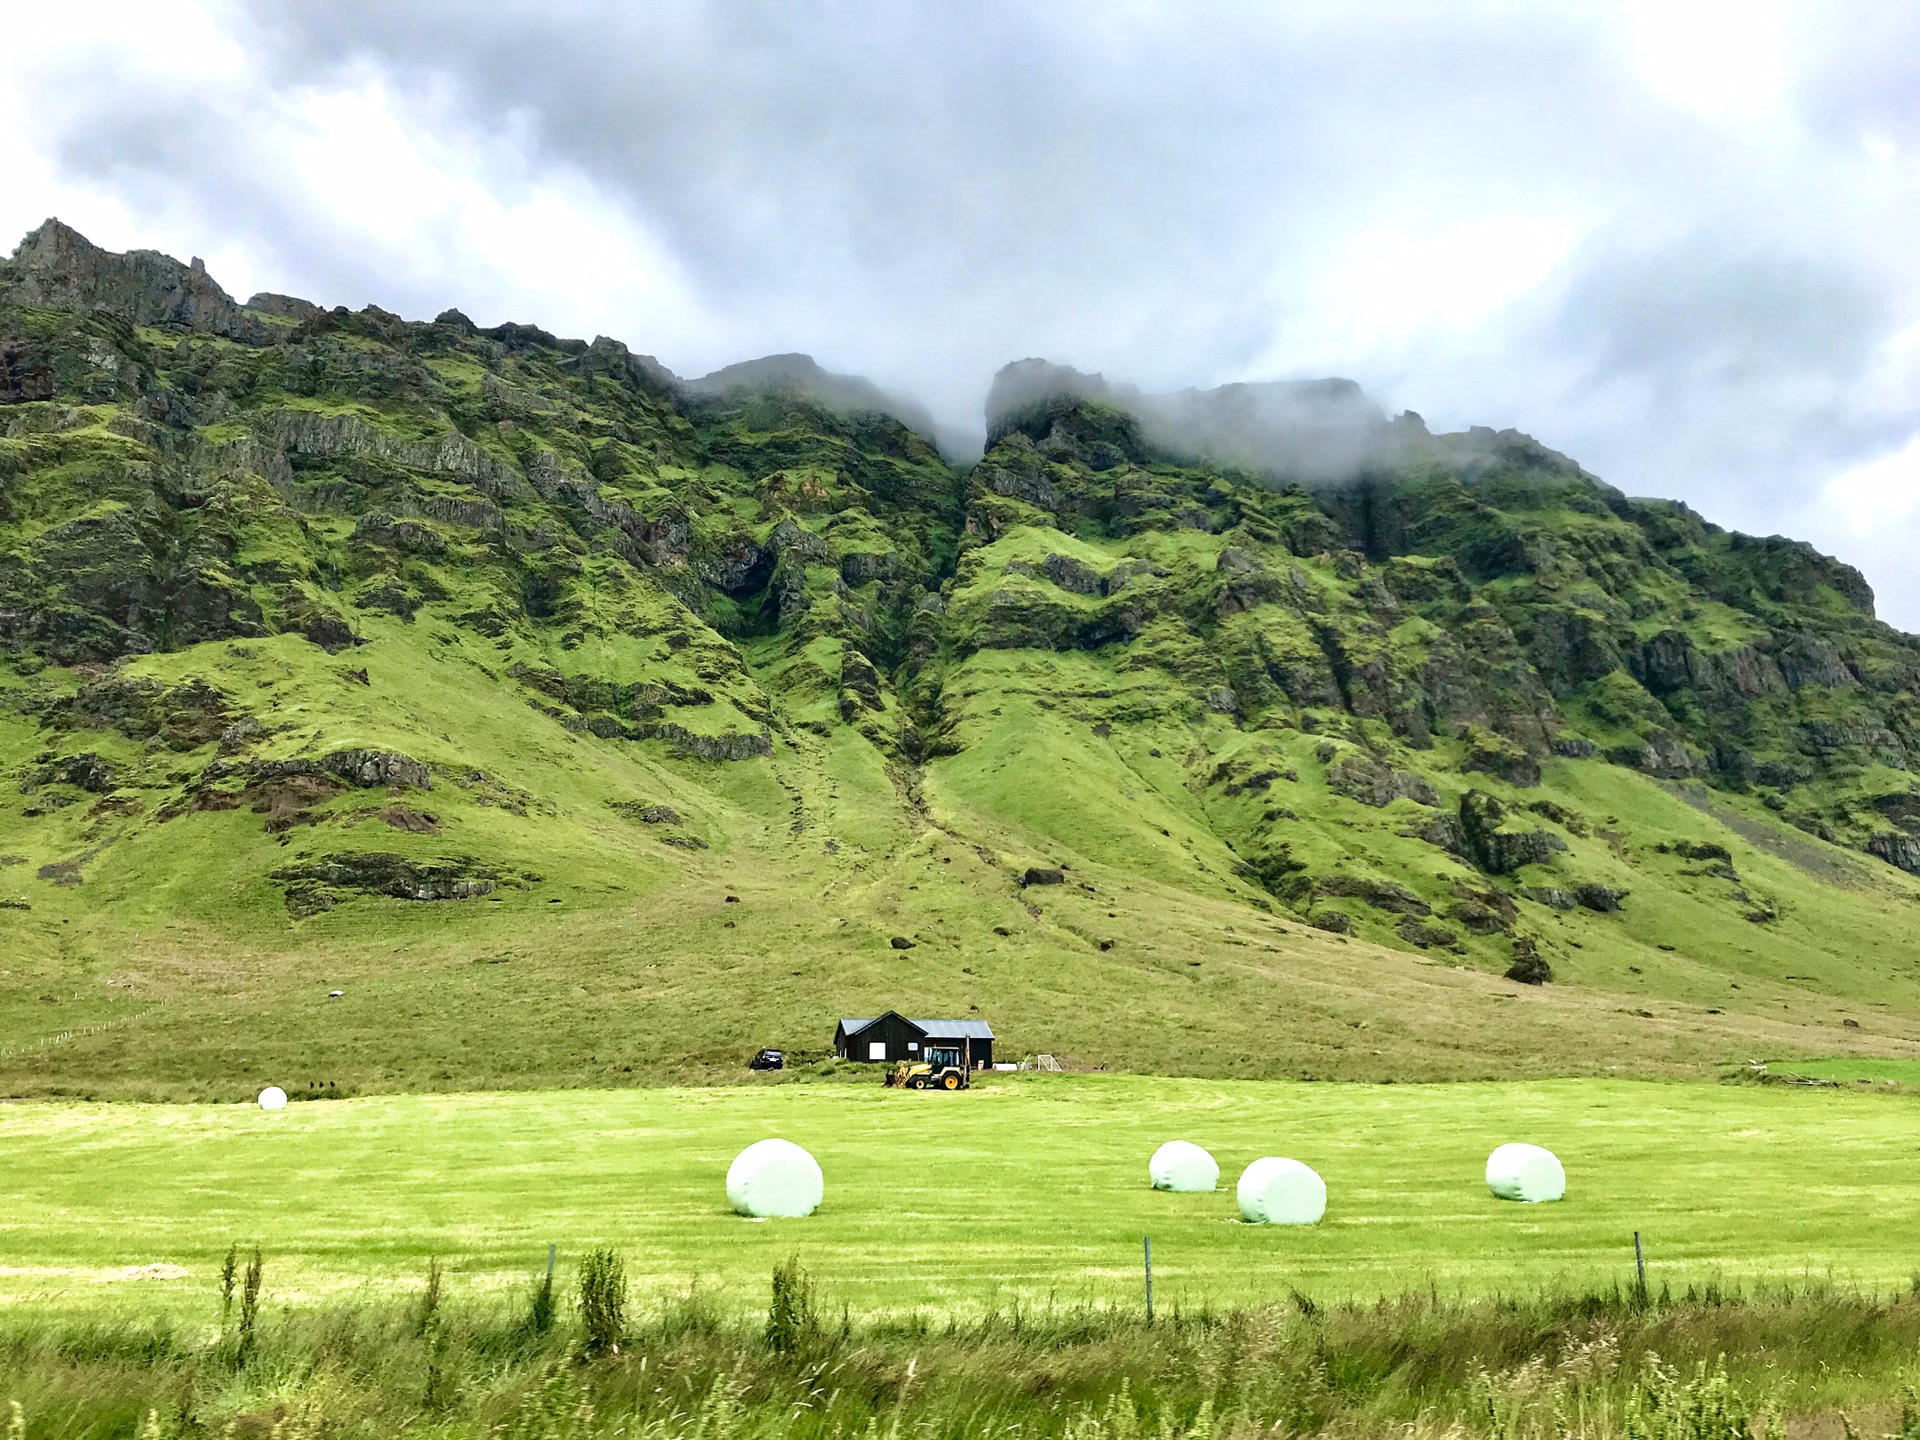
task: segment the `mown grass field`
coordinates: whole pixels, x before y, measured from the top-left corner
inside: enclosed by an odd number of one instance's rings
[[[763,1309],[771,1267],[794,1252],[815,1272],[831,1312],[973,1314],[994,1306],[1137,1303],[1142,1235],[1153,1235],[1160,1304],[1193,1308],[1285,1299],[1295,1290],[1326,1300],[1437,1290],[1443,1297],[1603,1287],[1632,1280],[1632,1232],[1644,1232],[1652,1287],[1784,1281],[1903,1291],[1920,1267],[1920,1111],[1907,1093],[1590,1080],[1403,1087],[1020,1075],[954,1098],[842,1084],[399,1097],[294,1105],[274,1116],[249,1107],[21,1104],[0,1108],[0,1297],[41,1310],[143,1310],[212,1315],[219,1262],[233,1241],[265,1250],[267,1303],[299,1307],[418,1285],[433,1255],[448,1266],[450,1294],[476,1299],[524,1284],[556,1242],[564,1259],[604,1244],[624,1253],[641,1310],[702,1288],[724,1309]],[[827,1173],[826,1204],[809,1220],[754,1223],[728,1213],[722,1176],[740,1147],[773,1133],[807,1145]],[[1241,1225],[1230,1187],[1244,1164],[1263,1154],[1288,1154],[1315,1165],[1332,1192],[1326,1222],[1309,1230]],[[1487,1151],[1511,1138],[1545,1143],[1562,1156],[1571,1180],[1566,1201],[1537,1208],[1492,1200],[1481,1179]],[[1146,1188],[1147,1155],[1174,1136],[1205,1143],[1222,1163],[1223,1189],[1212,1195],[1161,1195]]]

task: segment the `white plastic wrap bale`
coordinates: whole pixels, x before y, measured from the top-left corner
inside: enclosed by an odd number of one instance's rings
[[[1327,1191],[1323,1180],[1312,1168],[1296,1160],[1278,1157],[1264,1157],[1253,1162],[1244,1170],[1237,1187],[1237,1197],[1243,1220],[1259,1224],[1308,1225],[1320,1222],[1326,1208]]]
[[[1486,1181],[1493,1194],[1499,1198],[1534,1203],[1558,1201],[1564,1196],[1566,1183],[1564,1168],[1555,1155],[1544,1147],[1523,1143],[1509,1143],[1498,1146],[1489,1156],[1486,1166]]]
[[[259,1093],[258,1102],[260,1108],[269,1111],[276,1111],[284,1109],[288,1102],[287,1093],[279,1086],[268,1086]]]
[[[1210,1192],[1216,1189],[1219,1176],[1219,1165],[1204,1148],[1186,1141],[1174,1140],[1164,1144],[1155,1151],[1149,1162],[1149,1177],[1153,1189],[1177,1192]]]
[[[785,1139],[771,1138],[751,1144],[736,1157],[727,1173],[726,1190],[729,1201],[737,1213],[758,1218],[797,1218],[811,1215],[823,1199],[824,1183],[821,1167],[805,1149]]]

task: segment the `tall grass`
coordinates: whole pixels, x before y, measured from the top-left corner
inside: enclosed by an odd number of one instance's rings
[[[553,1263],[553,1255],[550,1248],[548,1265],[540,1279],[536,1281],[529,1300],[526,1324],[531,1333],[537,1336],[544,1336],[551,1330],[556,1317]]]
[[[444,1271],[438,1257],[429,1259],[427,1279],[419,1304],[415,1325],[416,1335],[425,1336],[438,1324],[444,1276]]]
[[[1910,1422],[1900,1399],[1920,1375],[1920,1296],[1875,1299],[1816,1288],[1638,1298],[1631,1290],[1448,1302],[1423,1293],[1370,1304],[1162,1310],[1151,1330],[1140,1314],[1085,1305],[1011,1308],[964,1321],[933,1311],[818,1324],[817,1282],[790,1260],[764,1317],[722,1313],[699,1291],[628,1307],[616,1269],[592,1257],[573,1278],[574,1300],[543,1334],[529,1324],[524,1294],[463,1295],[456,1270],[447,1272],[432,1324],[422,1327],[420,1296],[285,1312],[259,1307],[247,1364],[209,1334],[133,1318],[87,1325],[0,1315],[0,1401],[22,1406],[10,1440],[182,1440],[189,1436],[407,1435],[592,1440],[617,1434],[659,1440],[899,1440],[1238,1440],[1283,1435],[1491,1436],[1503,1440],[1730,1440],[1784,1433],[1782,1417],[1878,1436]],[[627,1310],[611,1340],[603,1326],[612,1292]]]
[[[235,1243],[229,1249],[224,1259],[221,1272],[222,1311],[221,1322],[223,1326],[230,1320],[236,1279],[238,1255],[238,1247]]]

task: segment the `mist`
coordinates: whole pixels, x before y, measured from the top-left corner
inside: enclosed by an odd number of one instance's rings
[[[1008,364],[996,374],[986,402],[987,440],[997,439],[1021,412],[1055,398],[1075,397],[1110,405],[1134,416],[1148,445],[1172,458],[1244,469],[1275,481],[1318,486],[1341,485],[1392,462],[1401,449],[1386,415],[1353,381],[1339,378],[1238,384],[1157,394],[1035,358]]]

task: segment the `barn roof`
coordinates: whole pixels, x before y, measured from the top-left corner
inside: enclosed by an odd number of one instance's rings
[[[969,1019],[912,1019],[911,1023],[923,1030],[931,1038],[969,1038],[990,1040],[994,1038],[990,1027],[985,1021]]]
[[[935,1038],[969,1038],[991,1040],[995,1037],[987,1022],[973,1019],[920,1019],[901,1017],[928,1036]],[[868,1018],[842,1018],[839,1023],[840,1031],[849,1036],[855,1035],[882,1017]]]

